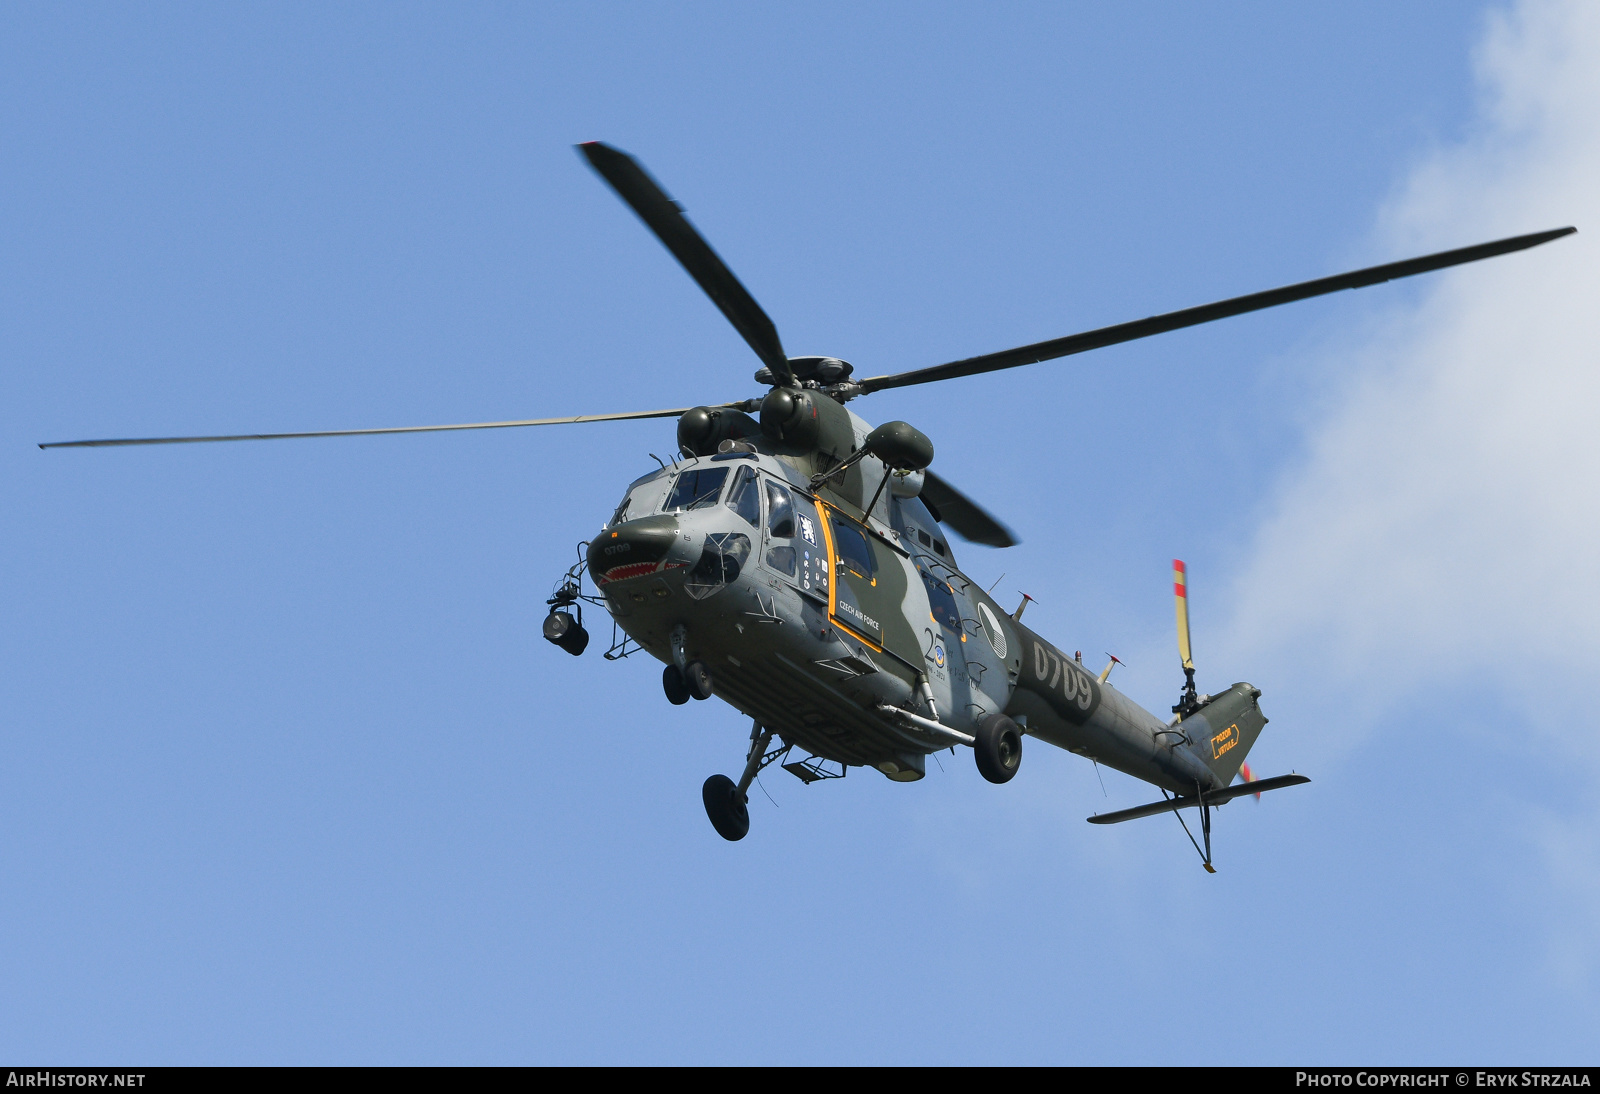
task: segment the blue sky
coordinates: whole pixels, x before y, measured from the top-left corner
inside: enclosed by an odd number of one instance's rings
[[[1299,5],[723,6],[7,7],[0,11],[0,462],[0,611],[0,1056],[57,1063],[677,1062],[1088,1063],[1591,1062],[1600,1013],[1599,752],[1591,723],[1596,485],[1592,219],[1600,27],[1579,5]],[[549,588],[630,481],[673,445],[671,423],[172,449],[39,452],[35,442],[93,436],[382,426],[654,408],[748,397],[757,363],[700,292],[570,149],[587,138],[611,141],[647,163],[774,317],[790,352],[841,355],[868,375],[934,363],[1423,251],[1575,222],[1586,234],[1489,266],[1281,309],[1051,364],[872,397],[855,410],[915,422],[938,446],[936,467],[1016,527],[1022,546],[957,556],[1003,599],[1032,593],[1029,623],[1091,660],[1115,651],[1125,692],[1159,710],[1181,683],[1171,632],[1169,559],[1188,559],[1201,686],[1251,679],[1272,719],[1251,763],[1316,781],[1222,811],[1214,878],[1167,819],[1091,829],[1089,812],[1147,801],[1149,788],[1033,742],[1013,784],[987,785],[963,753],[910,786],[860,771],[833,785],[765,775],[746,841],[727,845],[707,825],[697,788],[711,772],[736,773],[749,727],[724,704],[666,705],[653,664],[566,658],[537,634]]]

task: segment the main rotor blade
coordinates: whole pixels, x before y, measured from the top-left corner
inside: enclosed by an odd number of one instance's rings
[[[1575,227],[1563,227],[1415,258],[1247,295],[919,370],[868,378],[859,383],[863,393],[1006,369],[1062,357],[1347,289],[1355,289],[1530,248],[1576,232]]]
[[[925,501],[930,502],[940,522],[952,528],[965,539],[983,545],[1000,548],[1016,545],[1019,541],[1011,530],[956,488],[932,472],[925,470],[923,486],[920,495]]]
[[[586,142],[577,147],[591,165],[644,222],[702,288],[781,384],[794,379],[774,323],[684,215],[679,207],[637,161],[625,153],[600,142]]]
[[[405,427],[253,434],[83,440],[67,442],[51,442],[38,444],[41,449],[73,447],[102,447],[332,437],[473,430],[671,417],[680,416],[691,407],[650,411],[521,420]],[[718,408],[742,409],[744,403],[720,404]]]

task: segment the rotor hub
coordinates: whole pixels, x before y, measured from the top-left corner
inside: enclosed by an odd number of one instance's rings
[[[834,357],[817,356],[789,357],[788,362],[796,383],[808,386],[826,387],[847,381],[853,372],[853,367],[850,363]],[[775,387],[779,382],[770,369],[764,367],[756,372],[754,377],[757,382]]]

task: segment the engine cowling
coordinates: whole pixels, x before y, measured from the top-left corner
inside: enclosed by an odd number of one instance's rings
[[[839,462],[854,452],[854,432],[849,413],[834,399],[818,391],[795,387],[774,387],[763,399],[760,410],[760,430],[768,441],[780,451],[794,455],[817,454]]]
[[[708,456],[716,453],[723,441],[757,437],[763,430],[752,417],[738,410],[700,406],[686,412],[678,419],[677,438],[680,452],[687,456]]]

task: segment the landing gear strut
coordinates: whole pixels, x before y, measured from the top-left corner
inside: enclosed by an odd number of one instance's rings
[[[1196,788],[1196,799],[1199,805],[1204,846],[1203,850],[1190,831],[1180,812],[1176,809],[1172,810],[1201,857],[1203,867],[1207,872],[1213,874],[1217,872],[1212,863],[1211,840],[1211,805],[1203,788],[1197,783]],[[1163,789],[1163,797],[1168,798],[1167,792]]]
[[[719,774],[709,777],[703,785],[702,796],[707,815],[719,835],[730,841],[737,841],[746,836],[749,826],[747,790],[761,769],[786,755],[790,746],[781,742],[776,749],[768,750],[774,734],[755,721],[752,726],[751,744],[744,770],[737,785],[726,776]]]

